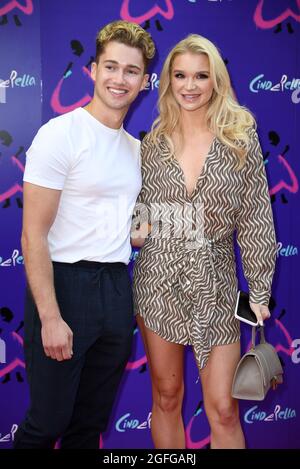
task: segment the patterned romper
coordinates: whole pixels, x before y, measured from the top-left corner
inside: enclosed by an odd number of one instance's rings
[[[135,262],[133,287],[135,312],[143,317],[145,325],[167,341],[192,345],[199,370],[205,366],[212,346],[228,344],[238,341],[240,337],[239,322],[233,317],[237,293],[236,263],[233,245],[233,233],[237,230],[237,239],[240,249],[244,273],[249,285],[250,301],[267,305],[269,300],[276,255],[276,245],[271,206],[261,150],[256,131],[252,129],[250,133],[250,147],[244,167],[240,170],[235,169],[237,160],[233,153],[215,137],[213,141],[194,191],[190,197],[185,186],[184,175],[176,158],[165,162],[164,157],[169,156],[169,149],[165,138],[160,139],[159,149],[145,137],[141,149],[143,185],[137,202],[143,204],[144,211],[137,205],[134,220],[134,227],[144,219],[142,213],[149,217],[152,229]],[[202,216],[202,236],[198,236],[197,225],[200,212]],[[185,223],[195,231],[181,229],[183,212]]]

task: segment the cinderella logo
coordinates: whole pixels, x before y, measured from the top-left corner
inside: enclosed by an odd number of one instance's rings
[[[0,267],[14,267],[17,265],[23,265],[24,263],[24,259],[22,255],[20,255],[20,253],[18,249],[14,249],[10,257],[2,258],[0,255]],[[1,363],[1,358],[0,361]]]
[[[15,424],[13,424],[9,433],[2,435],[2,433],[0,433],[0,443],[6,443],[12,441],[14,441],[14,435],[16,432],[18,428],[19,427]]]
[[[129,430],[147,430],[151,429],[151,419],[152,413],[150,412],[145,420],[140,420],[131,416],[131,413],[128,412],[122,416],[118,419],[115,425],[116,431],[123,433]],[[193,441],[191,436],[193,423],[196,418],[202,413],[202,401],[199,407],[188,423],[185,432],[186,437],[187,447],[192,449],[201,448],[205,447],[210,441],[210,437],[209,435],[198,441],[197,442]]]
[[[274,411],[270,413],[263,411],[259,410],[258,405],[251,408],[245,413],[244,418],[245,423],[252,424],[255,422],[272,422],[282,420],[287,420],[291,419],[296,418],[296,410],[289,408],[283,408],[279,405],[276,405]]]
[[[159,86],[159,81],[157,73],[153,72],[155,73],[152,73],[146,85],[145,89],[146,91],[149,90],[153,91],[153,90],[158,88]]]
[[[36,79],[35,77],[25,73],[20,76],[19,76],[17,71],[16,70],[12,70],[9,78],[5,80],[0,79],[0,103],[6,103],[6,89],[9,88],[13,88],[18,87],[25,88],[29,87],[36,86]]]
[[[30,76],[29,74],[24,74],[20,76],[19,76],[17,71],[12,69],[9,79],[0,81],[0,87],[6,88],[11,87],[11,88],[18,87],[22,87],[22,88],[36,85],[36,80],[34,76]]]
[[[150,429],[151,427],[151,417],[152,413],[150,412],[147,417],[148,418],[144,421],[139,421],[139,420],[135,418],[131,418],[131,414],[127,413],[118,419],[115,426],[117,431],[120,432],[125,432],[125,431],[130,429],[131,430]]]
[[[279,82],[272,82],[271,80],[265,79],[265,74],[260,74],[254,77],[250,83],[249,88],[251,92],[256,93],[260,91],[271,91],[276,92],[280,91],[282,92],[287,90],[289,91],[293,91],[300,88],[300,78],[293,77],[289,79],[287,75],[283,74]]]

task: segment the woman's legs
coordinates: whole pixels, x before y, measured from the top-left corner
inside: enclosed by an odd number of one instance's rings
[[[185,436],[183,422],[181,413],[184,390],[183,373],[183,366],[184,346],[179,344],[168,342],[146,327],[141,316],[137,315],[137,320],[143,339],[151,375],[153,402],[151,428],[152,436],[155,448],[162,448],[166,449],[177,448],[185,448]]]
[[[239,418],[238,400],[231,398],[231,389],[234,373],[240,357],[240,343],[238,342],[232,344],[213,347],[207,364],[200,372],[204,401],[204,405],[211,429],[211,449],[226,449],[230,448],[235,449],[241,449],[245,448],[245,441]]]

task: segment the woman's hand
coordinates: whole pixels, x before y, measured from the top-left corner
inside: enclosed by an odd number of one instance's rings
[[[137,247],[139,248],[143,246],[146,239],[151,230],[151,226],[146,222],[144,222],[137,230],[131,231],[131,236],[130,234],[131,239],[131,243],[133,247]]]
[[[263,326],[263,321],[270,318],[271,315],[268,307],[264,305],[253,303],[250,302],[250,306],[255,315],[256,315],[259,325]]]

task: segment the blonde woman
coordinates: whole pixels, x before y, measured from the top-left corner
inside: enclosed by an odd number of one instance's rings
[[[184,345],[192,344],[201,379],[205,408],[211,429],[211,448],[245,448],[245,442],[239,418],[238,402],[231,397],[231,387],[234,372],[240,356],[240,337],[239,322],[233,317],[237,293],[236,266],[233,247],[233,236],[236,231],[246,278],[249,286],[251,306],[260,323],[270,316],[268,305],[275,260],[276,247],[272,215],[266,177],[254,119],[249,111],[238,104],[233,93],[228,72],[216,47],[207,39],[198,35],[190,35],[175,46],[166,59],[160,78],[159,103],[159,116],[142,144],[142,168],[143,184],[139,198],[139,228],[133,234],[133,243],[142,247],[135,265],[134,276],[134,298],[138,324],[142,333],[151,374],[153,391],[152,436],[156,448],[185,448],[184,426],[181,413],[184,390],[183,373]]]

